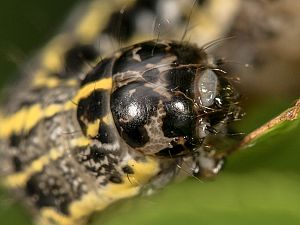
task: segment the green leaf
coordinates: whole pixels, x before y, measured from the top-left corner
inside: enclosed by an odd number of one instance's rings
[[[294,106],[286,110],[282,113],[259,128],[247,135],[244,139],[239,145],[238,148],[241,149],[247,149],[261,141],[268,139],[270,139],[277,135],[283,135],[287,132],[296,128],[299,127],[300,119],[300,98],[295,104]]]
[[[299,224],[300,219],[299,210],[300,205],[299,186],[300,183],[298,175],[281,175],[264,171],[242,174],[236,174],[224,173],[213,182],[209,182],[201,183],[195,180],[189,180],[183,183],[170,186],[163,191],[154,196],[142,199],[141,198],[129,201],[116,207],[112,207],[108,212],[99,216],[92,224],[95,225],[120,225],[124,224],[137,225],[150,225],[155,224],[160,225],[173,224],[171,225],[194,224],[238,225],[253,224]]]

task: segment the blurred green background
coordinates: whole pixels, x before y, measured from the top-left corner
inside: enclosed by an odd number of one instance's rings
[[[270,137],[247,150],[239,153],[229,158],[224,170],[212,181],[200,182],[194,179],[190,179],[183,182],[170,185],[163,190],[149,197],[131,199],[112,206],[106,212],[96,216],[93,220],[92,224],[112,225],[135,224],[143,225],[162,224],[180,225],[185,224],[203,224],[207,225],[214,224],[224,225],[267,224],[300,224],[300,140],[299,136],[300,126],[294,129],[275,136]],[[30,58],[31,54],[38,49],[52,37],[76,1],[69,0],[61,1],[42,1],[32,0],[25,3],[15,0],[1,2],[0,15],[0,86],[3,87],[17,70],[17,67]],[[270,98],[271,95],[253,98],[247,98],[244,104],[247,115],[237,125],[239,131],[246,133],[251,131],[270,119],[291,105],[298,96],[286,94],[279,97]],[[18,204],[3,190],[0,194],[0,225],[30,225],[30,219],[25,210]]]

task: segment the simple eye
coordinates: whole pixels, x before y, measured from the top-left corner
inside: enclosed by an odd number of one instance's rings
[[[206,107],[208,107],[212,105],[217,94],[218,78],[216,74],[211,70],[205,70],[202,74],[198,81],[198,85],[199,89],[201,104]]]

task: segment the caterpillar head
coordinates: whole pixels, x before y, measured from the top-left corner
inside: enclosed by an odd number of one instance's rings
[[[117,130],[117,134],[123,142],[131,148],[146,155],[152,155],[169,158],[198,155],[202,151],[205,140],[209,137],[226,130],[227,123],[231,121],[236,115],[238,94],[211,57],[202,49],[190,44],[171,41],[148,41],[125,48],[99,63],[95,69],[87,76],[83,83],[98,81],[102,79],[111,79],[111,88],[100,95],[94,95],[93,101],[98,102],[101,107],[83,107],[85,115],[98,111],[106,111],[100,115],[105,115],[109,112],[113,119],[114,127],[109,128]],[[105,136],[100,129],[95,137],[102,143]],[[81,124],[86,133],[85,122],[81,120]],[[78,119],[82,118],[80,111]],[[106,131],[106,137],[111,133]]]

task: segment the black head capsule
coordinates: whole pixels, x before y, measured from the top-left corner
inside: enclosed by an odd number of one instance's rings
[[[171,158],[201,155],[203,143],[208,136],[213,135],[225,129],[227,122],[231,120],[231,116],[236,110],[237,93],[232,86],[213,62],[212,58],[202,49],[192,44],[172,41],[147,41],[123,49],[110,58],[103,60],[83,81],[83,85],[103,79],[112,78],[112,86],[110,90],[99,90],[93,95],[95,99],[89,102],[98,102],[97,106],[82,107],[78,114],[83,130],[88,129],[84,126],[87,114],[95,120],[95,116],[91,116],[97,113],[96,117],[101,121],[110,112],[114,121],[114,126],[107,127],[106,132],[102,125],[96,138],[101,142],[108,141],[104,137],[111,134],[114,128],[120,141],[124,143],[130,148],[144,154]],[[195,174],[199,173],[199,161],[195,160]],[[91,111],[87,112],[88,107]]]

